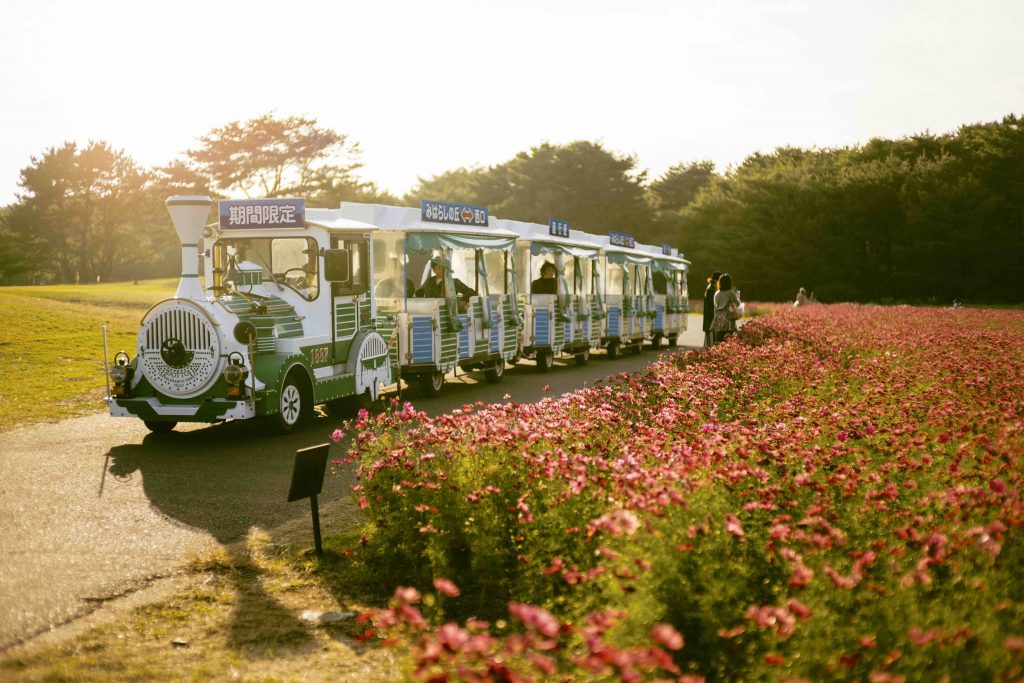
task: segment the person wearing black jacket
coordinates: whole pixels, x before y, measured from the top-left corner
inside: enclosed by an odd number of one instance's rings
[[[722,273],[716,270],[708,280],[708,284],[704,294],[703,318],[704,346],[709,347],[713,345],[714,341],[711,326],[714,316],[715,309],[714,298],[717,288],[718,281]]]
[[[444,289],[445,267],[444,262],[436,259],[432,259],[431,264],[432,275],[426,281],[415,293],[415,297],[432,298],[443,298],[445,295]],[[453,278],[453,282],[457,295],[467,298],[477,296],[477,292],[457,278]]]

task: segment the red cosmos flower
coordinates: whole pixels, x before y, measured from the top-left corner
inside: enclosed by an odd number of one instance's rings
[[[433,585],[438,591],[448,597],[458,597],[461,593],[456,584],[448,579],[441,577],[433,578]]]
[[[789,587],[801,587],[805,586],[810,582],[814,575],[814,571],[805,565],[803,564],[796,564],[793,568],[791,576],[788,582]]]

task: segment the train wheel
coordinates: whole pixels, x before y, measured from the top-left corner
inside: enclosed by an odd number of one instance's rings
[[[655,334],[652,338],[651,344],[652,348],[656,350],[660,348],[663,337],[663,334]]]
[[[434,370],[423,373],[419,375],[419,385],[422,394],[427,397],[435,397],[439,395],[444,385],[444,374],[438,370]]]
[[[505,361],[500,358],[489,367],[485,368],[485,377],[488,382],[493,384],[499,382],[503,376],[505,367]]]
[[[287,434],[293,432],[305,422],[312,414],[312,400],[311,393],[297,377],[296,373],[291,373],[284,381],[279,396],[279,412],[270,417],[272,426],[278,434]]]
[[[589,363],[590,355],[590,349],[588,348],[583,351],[579,353],[575,354],[575,361],[578,366],[585,366]]]
[[[177,423],[176,421],[157,421],[145,420],[144,423],[147,428],[152,432],[156,434],[162,434],[171,432],[175,427]]]
[[[618,342],[610,342],[607,347],[606,354],[607,352],[607,358],[612,359],[618,359],[620,352],[620,347]]]
[[[668,346],[671,347],[676,347],[677,345],[678,340],[677,335],[669,335],[668,338]]]
[[[550,351],[538,351],[536,357],[536,362],[537,368],[540,372],[545,373],[549,372],[553,366],[553,353]]]

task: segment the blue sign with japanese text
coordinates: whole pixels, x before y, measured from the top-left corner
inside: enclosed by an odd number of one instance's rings
[[[609,241],[611,245],[629,248],[635,248],[635,239],[632,235],[615,231],[610,231],[609,236]]]
[[[551,218],[549,221],[549,234],[552,236],[556,236],[566,238],[570,237],[570,226],[569,222]]]
[[[488,208],[459,204],[455,204],[426,200],[421,200],[421,219],[426,222],[431,222],[484,227],[488,226]]]
[[[273,198],[269,199],[223,200],[218,203],[219,221],[221,230],[261,228],[305,228],[305,198]]]

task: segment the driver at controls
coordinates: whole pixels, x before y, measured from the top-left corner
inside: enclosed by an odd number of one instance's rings
[[[318,290],[317,262],[318,254],[318,250],[315,247],[304,249],[302,253],[306,255],[306,263],[300,268],[291,269],[288,279],[288,284],[298,291],[301,295],[308,299],[316,298]]]

